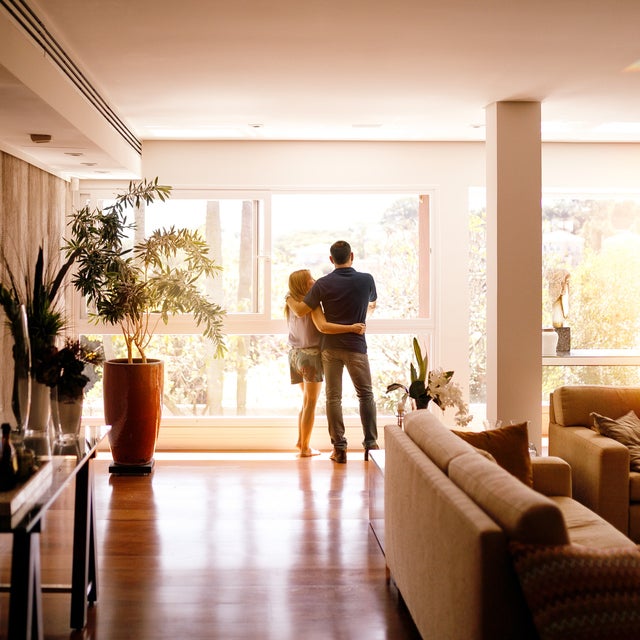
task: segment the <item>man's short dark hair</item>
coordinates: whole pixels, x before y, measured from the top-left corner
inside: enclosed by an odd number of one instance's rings
[[[337,241],[332,245],[330,249],[330,253],[333,259],[335,265],[340,265],[344,264],[349,261],[352,251],[351,247],[348,242],[340,240],[342,241]]]

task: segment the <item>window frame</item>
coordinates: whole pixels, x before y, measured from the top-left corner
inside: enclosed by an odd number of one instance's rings
[[[271,317],[272,211],[271,196],[295,194],[414,194],[420,198],[418,227],[419,277],[419,291],[418,316],[413,318],[392,319],[371,317],[367,327],[368,334],[390,334],[420,336],[431,354],[435,343],[436,319],[435,306],[437,281],[435,277],[434,256],[436,249],[431,245],[437,216],[434,208],[437,202],[437,189],[432,186],[418,189],[413,188],[343,189],[330,188],[322,189],[220,190],[204,188],[172,189],[172,199],[222,200],[227,199],[261,201],[263,206],[253,221],[253,232],[255,293],[262,298],[256,301],[258,311],[245,313],[227,313],[224,324],[224,334],[229,335],[286,335],[287,327],[284,318]],[[255,416],[216,416],[167,416],[162,419],[163,426],[191,426],[197,428],[229,425],[230,420],[236,425],[270,424],[274,419]],[[94,323],[80,313],[84,306],[79,294],[70,286],[71,295],[70,306],[72,310],[73,329],[77,334],[120,335],[119,327]],[[175,335],[200,333],[190,315],[171,317],[167,326],[160,322],[154,333],[158,335]],[[126,188],[126,184],[103,188],[91,188],[90,193],[82,194],[80,199],[95,207],[102,201],[112,199],[121,188]],[[356,418],[345,415],[346,424],[352,424]],[[99,422],[99,418],[90,418],[89,422]],[[286,424],[294,419],[286,417]]]

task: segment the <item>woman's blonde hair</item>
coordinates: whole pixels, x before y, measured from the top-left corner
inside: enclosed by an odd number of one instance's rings
[[[288,280],[288,292],[295,301],[302,301],[308,291],[308,285],[311,274],[308,269],[301,269],[291,273]],[[287,319],[290,312],[289,306],[285,303],[284,312]]]

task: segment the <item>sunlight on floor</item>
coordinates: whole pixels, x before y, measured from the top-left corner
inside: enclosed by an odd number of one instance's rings
[[[286,460],[299,459],[295,452],[199,452],[195,452],[155,452],[154,457],[155,461],[164,460],[270,460]],[[110,452],[99,452],[96,459],[103,460],[112,460]],[[324,452],[320,456],[316,456],[308,459],[328,459],[330,452]]]

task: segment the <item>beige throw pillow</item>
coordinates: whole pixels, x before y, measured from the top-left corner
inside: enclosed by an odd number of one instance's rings
[[[613,439],[624,445],[629,449],[630,457],[630,469],[634,471],[640,471],[640,420],[633,410],[618,419],[614,419],[598,414],[594,412],[590,414],[594,421],[593,429],[602,435]]]

